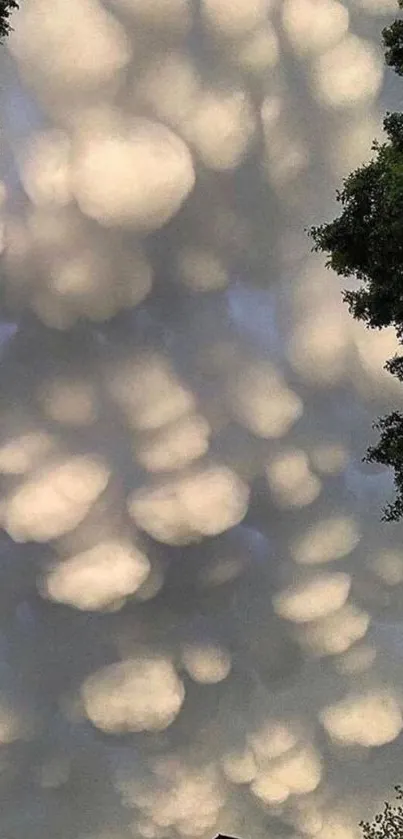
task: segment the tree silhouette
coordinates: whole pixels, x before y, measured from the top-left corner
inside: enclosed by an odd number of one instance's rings
[[[361,285],[353,290],[345,290],[343,295],[354,318],[362,321],[370,328],[395,327],[399,341],[403,344],[403,113],[387,113],[383,123],[385,143],[374,142],[372,148],[375,153],[371,160],[351,173],[344,181],[336,196],[342,211],[332,222],[312,227],[309,232],[314,243],[313,250],[327,255],[326,265],[340,276],[357,280]],[[379,420],[374,426],[381,432],[378,444],[368,450],[365,460],[394,468],[396,500],[385,508],[382,518],[386,521],[397,521],[403,517],[403,414],[396,411]],[[394,68],[398,75],[403,75],[403,20],[397,20],[382,32],[384,44],[387,48],[385,58],[388,65]],[[387,362],[386,368],[403,383],[403,356],[397,356]],[[399,7],[403,9],[403,0],[399,0]]]
[[[362,829],[364,839],[400,839],[403,835],[403,805],[393,806],[386,801],[382,813],[377,814],[372,822],[361,821],[360,825]],[[403,788],[399,785],[395,786],[397,800],[403,800]]]
[[[388,27],[387,27],[382,31],[383,43],[386,48],[385,58],[387,65],[393,68],[398,75],[403,76],[403,20],[396,20]],[[399,7],[403,9],[403,0],[398,0],[399,3]]]
[[[0,0],[0,40],[8,36],[12,28],[10,22],[10,17],[13,11],[19,8],[19,2],[16,0]]]
[[[372,149],[377,153],[370,162],[354,171],[344,180],[343,187],[337,194],[337,200],[342,206],[342,213],[332,222],[311,228],[310,235],[314,242],[314,251],[328,253],[326,265],[331,268],[339,275],[347,278],[354,277],[363,284],[357,291],[344,291],[344,298],[355,318],[364,321],[369,327],[378,328],[393,325],[396,329],[399,337],[403,337],[403,300],[401,292],[403,281],[403,113],[387,114],[383,124],[387,140],[382,144],[374,141]]]

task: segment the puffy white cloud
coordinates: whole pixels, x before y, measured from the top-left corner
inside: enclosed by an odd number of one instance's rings
[[[266,778],[270,774],[274,784],[284,785],[293,794],[306,794],[315,790],[318,786],[320,782],[322,774],[321,760],[315,751],[310,748],[301,748],[289,753],[276,765],[267,773]]]
[[[15,31],[10,40],[11,50],[20,62],[23,72],[42,89],[44,82],[51,90],[72,88],[78,93],[104,85],[127,65],[131,54],[130,44],[125,32],[120,25],[97,0],[71,0],[68,9],[63,0],[30,0],[16,17]]]
[[[304,451],[294,449],[289,449],[278,455],[270,461],[266,468],[266,474],[269,486],[276,502],[281,507],[302,507],[310,504],[319,496],[321,489],[321,481],[310,471],[308,458]]]
[[[351,585],[351,579],[347,573],[339,572],[331,574],[319,574],[306,582],[294,585],[274,596],[273,601],[275,610],[280,616],[298,624],[316,620],[334,612],[343,606],[348,597]]]
[[[390,742],[397,738],[402,729],[403,723],[399,703],[392,693],[385,690],[366,694],[348,697],[340,702],[325,708],[321,714],[321,720],[330,737],[338,742],[345,744],[357,744],[368,747],[380,746]]]
[[[307,626],[301,640],[310,650],[319,655],[339,654],[344,652],[365,635],[370,623],[370,618],[367,613],[348,603],[339,610],[312,624]]]
[[[261,801],[265,804],[276,806],[286,801],[290,793],[288,786],[273,780],[271,773],[269,772],[260,774],[251,784],[251,792]]]
[[[349,462],[349,454],[345,446],[340,442],[335,441],[333,442],[323,442],[315,443],[310,453],[311,460],[316,470],[320,473],[326,475],[336,475],[344,471]]]
[[[185,693],[183,685],[177,676],[172,664],[167,660],[155,658],[140,658],[135,660],[130,660],[106,667],[90,676],[84,683],[81,691],[86,713],[96,727],[108,733],[115,734],[126,732],[159,731],[169,726],[178,714],[184,700]]]
[[[83,213],[106,226],[124,225],[134,230],[146,232],[160,228],[175,215],[193,188],[195,177],[192,159],[188,148],[181,139],[163,124],[143,119],[136,119],[128,128],[110,125],[98,130],[93,129],[81,138],[72,159],[71,180],[73,192]]]
[[[330,306],[328,301],[326,305],[321,302],[321,312],[317,304],[315,312],[309,311],[305,312],[303,318],[296,323],[287,354],[293,369],[297,371],[305,381],[319,385],[335,384],[345,376],[346,362],[346,356],[349,345],[348,325],[343,312]]]
[[[231,669],[231,657],[227,650],[216,644],[200,642],[196,643],[186,644],[182,652],[182,661],[188,673],[194,681],[203,684],[212,684],[220,682],[227,678]]]
[[[322,520],[310,526],[302,535],[297,537],[292,546],[292,554],[295,561],[303,565],[314,565],[328,562],[343,558],[353,551],[358,544],[361,536],[356,521],[350,516],[333,516]]]
[[[163,482],[158,486],[136,492],[129,498],[128,505],[129,512],[138,526],[159,541],[175,545],[183,545],[200,540],[202,536],[212,536],[223,532],[239,523],[244,517],[247,510],[249,495],[248,487],[228,468],[216,465],[177,479]]]
[[[31,138],[27,149],[20,156],[20,175],[25,191],[33,203],[38,206],[52,204],[64,206],[70,203],[72,199],[69,180],[69,161],[70,143],[68,137],[63,131],[55,131],[41,133]]]
[[[261,26],[266,20],[271,4],[271,0],[232,0],[202,0],[202,6],[201,6],[203,18],[208,26],[212,28],[214,32],[232,38],[243,38],[247,34]]]
[[[274,29],[267,23],[265,26],[260,28],[251,34],[248,38],[244,39],[237,45],[233,60],[245,71],[254,75],[260,75],[265,73],[269,69],[275,67],[279,60],[280,49],[278,38]]]
[[[223,769],[226,777],[234,784],[245,784],[253,781],[257,774],[257,768],[252,750],[247,749],[242,752],[231,752],[225,756],[222,760]]]
[[[296,802],[295,813],[293,815],[292,822],[304,835],[315,836],[322,829],[324,822],[324,816],[321,808],[319,802],[315,801],[315,798],[307,796],[305,800],[303,796]]]
[[[383,71],[380,57],[371,44],[360,39],[356,35],[349,34],[336,46],[328,50],[318,58],[313,70],[313,81],[314,89],[321,101],[330,107],[336,108],[345,107],[352,108],[376,96],[382,84]]]
[[[259,363],[242,370],[229,385],[229,402],[235,417],[240,422],[256,435],[263,438],[278,438],[286,434],[303,413],[303,407],[301,399],[287,386],[279,374],[272,366]]]
[[[24,483],[6,500],[3,512],[3,525],[11,537],[18,542],[32,541],[45,542],[58,537],[70,531],[83,520],[90,508],[106,487],[109,479],[109,470],[105,462],[98,458],[83,456],[78,456],[59,462],[50,464]]]
[[[152,109],[158,119],[175,127],[181,132],[186,130],[187,121],[197,106],[201,90],[201,81],[194,62],[189,55],[173,49],[156,56],[153,62],[147,65],[142,75],[136,81],[133,92],[134,100]]]
[[[156,354],[140,356],[131,362],[122,363],[111,370],[108,377],[107,385],[113,397],[124,411],[131,427],[140,430],[152,431],[185,417],[194,410],[196,406],[194,397],[190,390],[184,387],[169,363],[163,357]]]
[[[185,128],[186,136],[193,145],[205,165],[213,170],[224,171],[234,169],[243,161],[255,132],[255,119],[253,110],[245,91],[241,90],[216,91],[212,90],[204,93],[199,97],[198,104],[188,121]]]
[[[355,645],[345,653],[337,660],[335,660],[335,665],[336,671],[347,675],[363,673],[371,668],[375,661],[377,656],[377,651],[375,646],[363,643]]]
[[[223,803],[223,791],[217,771],[212,766],[202,767],[197,771],[187,770],[174,774],[171,788],[167,794],[159,794],[155,801],[153,809],[153,818],[157,825],[166,826],[177,825],[180,832],[186,835],[197,835],[212,826]]]
[[[32,430],[5,442],[0,447],[0,473],[4,474],[15,475],[23,474],[32,469],[37,465],[56,448],[56,439],[44,431],[40,430]]]
[[[282,21],[285,32],[296,51],[303,54],[323,52],[341,40],[348,30],[349,22],[348,9],[338,0],[322,0],[319,6],[314,0],[285,0],[282,6]]]
[[[295,733],[288,726],[283,723],[274,722],[269,720],[252,733],[248,738],[258,763],[263,763],[280,757],[295,747],[298,741]]]
[[[388,586],[394,586],[403,583],[403,556],[401,552],[397,550],[389,550],[385,549],[376,557],[372,563],[372,566],[377,576]]]
[[[69,327],[80,317],[85,316],[95,321],[101,321],[113,316],[122,308],[135,306],[145,298],[152,287],[152,273],[150,265],[141,247],[135,243],[129,248],[122,243],[121,238],[106,240],[99,230],[85,223],[76,208],[45,204],[28,213],[24,224],[20,223],[8,225],[6,257],[9,275],[5,288],[7,298],[20,309],[25,304],[30,304],[40,319],[53,328],[64,329]]]
[[[169,425],[164,427],[154,435],[141,438],[135,447],[136,456],[139,462],[150,472],[159,472],[179,469],[201,457],[208,451],[209,443],[209,438],[211,431],[208,423],[201,415],[188,415]]]
[[[117,541],[102,542],[78,555],[65,560],[56,565],[44,578],[42,588],[47,596],[55,601],[62,602],[83,610],[101,610],[134,593],[146,579],[149,571],[149,562],[146,556],[138,549],[129,544]]]
[[[183,760],[179,755],[167,753],[149,759],[148,764],[151,771],[147,782],[129,769],[125,771],[117,770],[117,787],[127,806],[140,810],[140,825],[146,827],[145,836],[164,835],[166,831],[174,829],[183,835],[198,836],[213,828],[225,799],[226,790],[217,767],[212,763],[205,763],[199,759],[196,766]],[[137,820],[132,824],[135,831],[138,824]]]

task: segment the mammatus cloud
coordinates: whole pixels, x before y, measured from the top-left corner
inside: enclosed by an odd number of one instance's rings
[[[43,589],[47,596],[54,600],[85,610],[100,610],[116,603],[120,603],[123,598],[136,592],[147,578],[150,566],[146,557],[139,551],[135,551],[131,545],[111,541],[99,544],[82,553],[67,559],[48,573],[43,584]]]
[[[87,216],[106,226],[128,226],[135,231],[151,231],[161,227],[176,214],[194,185],[194,173],[191,155],[185,144],[166,127],[155,122],[140,120],[127,128],[113,125],[119,115],[112,113],[103,120],[102,115],[87,127],[83,137],[79,133],[76,152],[73,156],[71,167],[71,178],[73,194],[81,211]]]
[[[90,720],[100,729],[110,733],[116,733],[128,731],[157,731],[168,727],[178,714],[184,699],[185,692],[182,684],[177,677],[174,668],[165,660],[139,659],[110,666],[90,677],[84,684],[82,690],[84,705]]]
[[[275,609],[280,616],[297,623],[304,623],[321,618],[341,608],[347,600],[350,588],[350,579],[347,574],[340,572],[332,574],[316,575],[306,583],[291,587],[277,595],[274,600]]]
[[[402,720],[399,705],[391,695],[375,695],[351,697],[344,701],[328,708],[323,711],[322,716],[323,724],[332,738],[343,743],[356,743],[366,746],[377,746],[393,741],[398,735],[402,727]]]
[[[376,414],[401,403],[400,389],[381,367],[397,346],[393,332],[373,336],[353,322],[340,301],[340,288],[309,249],[303,228],[334,213],[331,197],[342,176],[369,156],[372,138],[379,132],[384,76],[379,32],[396,11],[390,0],[200,0],[24,0],[2,60],[5,81],[1,91],[4,152],[1,173],[0,494],[0,725],[3,835],[19,839],[59,836],[63,839],[207,839],[218,832],[255,838],[283,836],[355,839],[359,819],[370,815],[398,779],[402,717],[401,634],[403,566],[400,529],[380,526],[378,513],[392,488],[389,474],[361,464]]]
[[[248,490],[235,474],[225,467],[212,467],[199,472],[195,472],[179,480],[175,479],[133,495],[128,499],[128,509],[137,526],[159,541],[175,545],[185,545],[194,541],[198,541],[204,536],[214,536],[224,532],[241,521],[247,513]]]
[[[72,530],[83,520],[96,499],[106,487],[108,480],[108,470],[102,462],[84,457],[49,464],[49,468],[40,470],[37,476],[26,482],[11,495],[4,504],[4,514],[3,527],[16,542],[34,541],[46,542]]]

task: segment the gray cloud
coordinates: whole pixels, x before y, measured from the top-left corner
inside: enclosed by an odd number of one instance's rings
[[[379,32],[394,12],[393,2],[297,0],[69,0],[25,0],[2,60],[5,82],[1,92],[5,142],[1,189],[2,315],[0,389],[0,576],[0,741],[2,745],[3,832],[14,839],[50,834],[73,839],[209,837],[219,831],[242,836],[355,837],[359,819],[372,813],[399,780],[403,697],[401,646],[403,562],[400,527],[382,526],[376,517],[392,489],[389,473],[361,465],[375,415],[401,402],[400,389],[381,367],[397,346],[392,332],[372,336],[352,321],[340,301],[339,286],[310,251],[302,229],[335,211],[330,197],[340,178],[369,155],[390,90],[385,90]]]

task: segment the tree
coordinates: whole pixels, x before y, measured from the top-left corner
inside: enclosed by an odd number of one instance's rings
[[[10,17],[13,11],[19,8],[19,2],[16,0],[0,0],[0,39],[2,39],[9,35],[12,28],[10,22]]]
[[[387,27],[382,31],[383,43],[386,48],[385,59],[388,66],[392,67],[399,76],[403,76],[403,20],[395,20],[391,26]],[[399,3],[399,7],[403,9],[403,0],[398,0]]]
[[[399,336],[403,336],[403,113],[387,114],[383,124],[387,140],[383,143],[374,142],[372,147],[376,154],[369,163],[357,169],[344,180],[343,187],[335,196],[342,207],[341,215],[330,223],[311,228],[310,235],[314,242],[313,251],[328,253],[326,265],[345,278],[356,277],[362,284],[358,290],[344,292],[344,297],[354,317],[365,322],[368,326],[378,328],[394,324]]]
[[[358,168],[344,180],[342,189],[335,195],[342,209],[341,214],[330,223],[312,227],[309,233],[314,242],[313,251],[327,253],[326,264],[340,276],[357,280],[360,284],[357,290],[344,290],[343,295],[353,317],[364,322],[368,327],[381,329],[386,326],[394,326],[399,340],[403,344],[403,113],[387,113],[383,123],[385,143],[374,142],[372,148],[375,154],[368,164]],[[378,444],[368,450],[365,460],[394,468],[396,497],[394,502],[386,506],[382,518],[387,521],[396,521],[403,518],[403,414],[396,411],[379,420],[374,426],[381,432]],[[398,75],[403,75],[403,20],[396,20],[391,26],[383,30],[386,63],[395,69]],[[403,355],[387,361],[386,368],[403,383]],[[367,833],[366,839],[379,839],[378,834]],[[403,0],[398,0],[399,7],[403,9]]]
[[[367,462],[377,463],[392,467],[394,470],[394,478],[396,493],[396,497],[393,503],[388,504],[383,511],[382,521],[397,521],[403,517],[403,415],[399,412],[392,412],[392,413],[380,419],[375,423],[374,427],[380,431],[380,439],[376,446],[369,448],[365,460]]]
[[[403,833],[403,808],[401,805],[393,806],[386,802],[382,813],[376,815],[373,822],[360,822],[362,829],[364,839],[402,839]],[[398,785],[395,788],[397,793],[396,797],[399,801],[403,799],[403,788]]]

